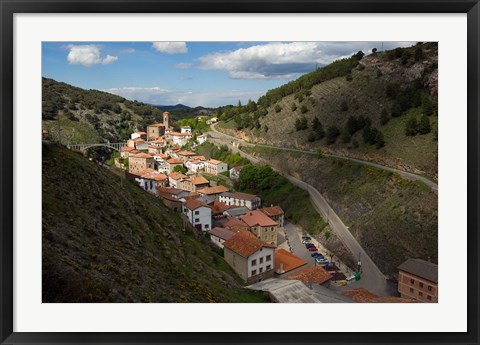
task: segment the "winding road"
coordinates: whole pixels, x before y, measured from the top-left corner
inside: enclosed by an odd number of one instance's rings
[[[286,178],[295,185],[307,190],[315,207],[321,216],[328,221],[331,228],[351,252],[353,256],[360,259],[362,271],[362,280],[355,287],[363,287],[380,296],[389,296],[389,290],[386,278],[367,254],[342,221],[330,206],[322,195],[312,186],[281,171],[272,167],[276,171]],[[238,139],[219,132],[212,126],[214,132],[208,132],[211,141],[221,145],[226,145],[230,148],[232,152],[240,154],[243,157],[248,159],[255,164],[268,164],[268,163],[243,151],[238,148],[238,144],[253,146],[255,144],[250,144]],[[237,141],[237,145],[232,144]]]

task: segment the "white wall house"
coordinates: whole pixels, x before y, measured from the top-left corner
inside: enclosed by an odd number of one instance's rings
[[[212,211],[210,207],[203,203],[199,201],[192,199],[188,199],[183,205],[183,214],[192,225],[199,230],[204,231],[210,231],[212,222]]]
[[[228,170],[228,165],[224,162],[212,159],[205,161],[205,172],[210,174],[217,175]]]
[[[191,133],[191,127],[189,126],[182,126],[181,129],[181,133]]]
[[[198,137],[197,135],[197,140],[198,144],[201,144],[207,141],[207,135],[199,135]]]
[[[189,139],[193,138],[192,137],[191,133],[185,133],[171,132],[170,134],[169,132],[169,137],[173,144],[174,145],[183,146],[187,144]]]
[[[258,196],[250,194],[237,192],[233,193],[225,192],[219,195],[219,201],[224,203],[228,205],[243,206],[248,208],[251,210],[257,209],[261,204],[261,200]]]
[[[204,169],[205,167],[205,165],[203,161],[197,160],[190,160],[192,161],[187,161],[185,164],[186,167],[189,171],[198,172]]]

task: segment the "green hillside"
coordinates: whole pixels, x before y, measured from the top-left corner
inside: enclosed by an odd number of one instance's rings
[[[52,144],[43,144],[42,169],[42,302],[269,302],[268,298],[261,293],[244,289],[236,276],[217,251],[211,248],[209,240],[200,235],[196,236],[191,231],[183,232],[183,224],[178,214],[172,212],[164,206],[161,200],[113,174],[76,153]]]
[[[119,142],[127,140],[134,131],[143,130],[147,124],[162,120],[162,112],[158,108],[136,101],[130,101],[118,96],[97,90],[86,90],[47,78],[42,78],[42,127],[49,131],[53,139],[62,143],[91,142],[98,142],[102,141]]]
[[[438,204],[437,195],[422,183],[404,180],[396,174],[365,165],[344,160],[315,155],[256,146],[242,149],[265,159],[275,167],[284,170],[310,184],[319,190],[377,265],[385,274],[395,274],[399,264],[409,258],[422,258],[436,263],[438,256]]]
[[[269,144],[282,147],[295,147],[315,151],[321,148],[324,152],[349,156],[371,161],[424,175],[435,180],[438,174],[437,161],[437,110],[438,48],[436,43],[425,43],[409,48],[399,48],[390,51],[374,53],[363,57],[357,54],[351,58],[338,61],[267,93],[256,102],[251,101],[244,106],[223,108],[217,113],[223,121],[216,127],[226,133],[246,138],[252,142]]]

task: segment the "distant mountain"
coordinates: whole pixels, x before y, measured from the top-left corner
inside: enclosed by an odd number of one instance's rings
[[[152,105],[158,109],[164,111],[183,110],[188,110],[193,109],[190,107],[182,104],[179,104],[175,105]]]

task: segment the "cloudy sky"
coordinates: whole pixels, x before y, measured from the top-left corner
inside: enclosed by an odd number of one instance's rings
[[[42,46],[42,75],[46,77],[87,89],[95,89],[110,92],[130,99],[157,105],[174,105],[180,103],[190,106],[217,106],[236,103],[240,100],[243,104],[249,99],[256,100],[268,90],[276,87],[337,59],[350,56],[360,50],[369,53],[375,46],[378,50],[398,47],[411,46],[416,42],[166,42],[44,42]]]

